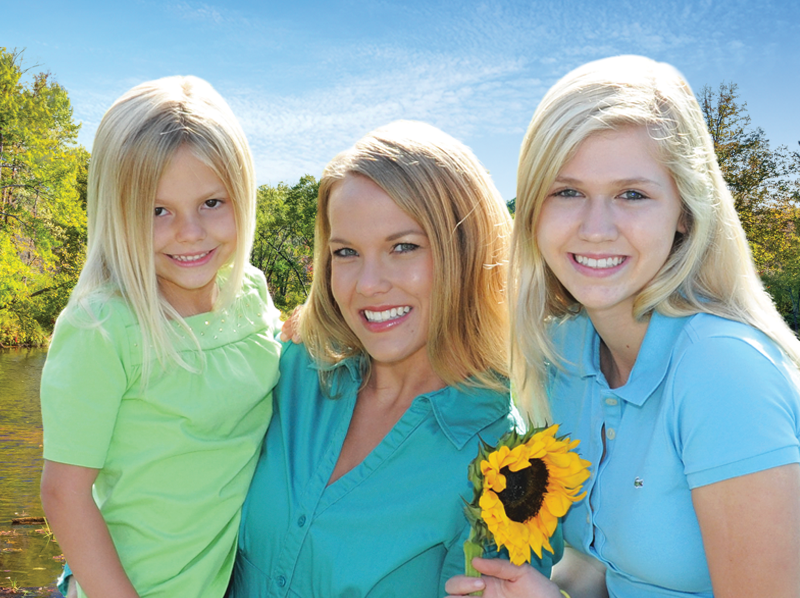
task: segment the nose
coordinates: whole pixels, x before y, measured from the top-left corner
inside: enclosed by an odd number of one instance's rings
[[[204,239],[206,235],[206,230],[202,223],[199,215],[194,213],[179,215],[176,221],[176,239],[181,242],[194,242]]]
[[[363,296],[369,297],[387,292],[390,289],[391,285],[386,275],[386,268],[379,259],[373,258],[364,259],[358,274],[358,278],[356,282],[356,291]]]
[[[579,230],[579,234],[582,239],[595,243],[613,240],[617,238],[618,232],[614,208],[610,199],[598,197],[589,199],[585,203]]]

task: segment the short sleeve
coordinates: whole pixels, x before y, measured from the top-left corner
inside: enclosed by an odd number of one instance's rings
[[[674,381],[676,441],[690,488],[696,487],[786,464],[800,461],[800,447],[798,426],[800,407],[797,384],[789,373],[787,365],[774,346],[766,350],[747,341],[729,337],[711,337],[696,343],[685,352],[676,366]]]
[[[58,319],[42,374],[40,393],[44,434],[44,456],[47,460],[98,469],[103,468],[122,398],[127,388],[127,379],[120,348],[126,339],[124,323],[109,309],[103,309],[97,325],[85,325],[72,323],[66,310]]]

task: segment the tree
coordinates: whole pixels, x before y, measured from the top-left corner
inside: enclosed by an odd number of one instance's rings
[[[314,229],[319,184],[311,175],[305,175],[292,188],[282,182],[275,187],[264,185],[258,188],[257,225],[251,263],[264,271],[275,305],[284,312],[289,312],[307,298],[312,272]]]
[[[22,343],[40,340],[49,330],[76,280],[83,262],[86,230],[85,199],[85,182],[89,156],[87,150],[75,144],[80,125],[73,122],[71,105],[66,91],[46,72],[34,74],[26,84],[23,80],[29,69],[23,68],[22,52],[0,48],[0,316],[1,327],[8,328],[14,319],[18,327],[15,340]],[[3,340],[8,340],[7,330]]]
[[[785,146],[772,151],[762,129],[750,129],[750,118],[746,110],[746,103],[739,103],[736,84],[722,83],[715,94],[707,85],[701,92],[700,103],[706,123],[714,143],[714,148],[724,177],[733,196],[736,208],[749,242],[757,268],[761,274],[781,269],[784,263],[797,255],[795,244],[795,203],[798,199],[798,181],[797,176],[800,159],[793,157]]]

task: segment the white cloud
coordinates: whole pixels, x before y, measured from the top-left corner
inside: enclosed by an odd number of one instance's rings
[[[397,119],[425,120],[462,140],[479,131],[507,132],[520,130],[519,112],[525,113],[524,122],[530,115],[532,102],[519,99],[540,94],[541,82],[526,75],[524,65],[515,60],[489,62],[443,56],[430,56],[414,53],[387,70],[349,79],[326,88],[317,88],[307,93],[288,97],[253,89],[224,92],[245,129],[256,159],[259,182],[293,181],[306,172],[318,176],[324,166],[336,153],[345,149],[369,130]]]

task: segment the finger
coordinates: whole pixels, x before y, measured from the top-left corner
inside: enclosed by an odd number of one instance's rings
[[[281,341],[287,341],[291,338],[293,338],[296,333],[296,323],[291,315],[287,320],[282,323],[281,328],[280,337]]]
[[[469,577],[461,575],[451,578],[446,582],[445,589],[450,595],[459,596],[468,595],[473,592],[485,589],[485,583],[481,578]]]
[[[513,564],[503,559],[486,559],[475,557],[472,562],[476,570],[485,575],[489,575],[496,578],[509,581],[514,581],[520,579],[525,573],[525,565],[519,566]]]

